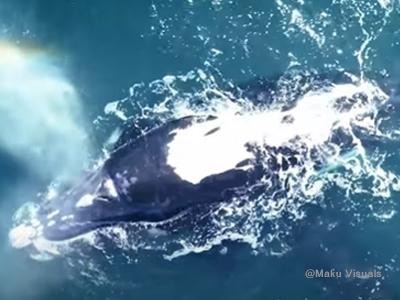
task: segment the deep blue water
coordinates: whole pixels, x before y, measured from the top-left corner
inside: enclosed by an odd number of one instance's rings
[[[127,97],[131,86],[136,83],[148,84],[167,75],[182,75],[194,70],[202,69],[215,75],[217,82],[246,82],[256,77],[272,77],[292,71],[312,71],[325,74],[333,74],[344,71],[369,78],[384,76],[395,82],[399,75],[400,31],[400,4],[394,0],[380,1],[217,1],[92,1],[0,0],[0,35],[5,45],[42,53],[42,59],[56,65],[76,90],[82,106],[79,114],[80,126],[85,130],[95,158],[114,126],[123,124],[120,119],[103,114],[106,103]],[[25,202],[33,199],[48,186],[61,164],[50,160],[45,151],[35,156],[30,152],[39,141],[43,147],[53,147],[52,140],[30,138],[39,130],[46,130],[41,122],[27,124],[10,140],[19,140],[21,132],[36,123],[35,132],[27,135],[31,144],[12,144],[11,151],[4,141],[9,141],[7,122],[1,121],[0,136],[0,158],[0,299],[114,299],[374,299],[400,299],[399,253],[400,249],[398,191],[392,190],[388,200],[368,193],[348,199],[335,184],[326,189],[323,204],[304,206],[307,217],[296,223],[286,241],[292,250],[281,256],[272,255],[268,249],[253,249],[246,243],[227,241],[201,253],[193,253],[168,261],[158,251],[142,250],[134,254],[131,263],[117,255],[110,264],[99,251],[90,250],[84,255],[92,255],[101,268],[101,274],[89,269],[89,259],[60,256],[50,261],[42,262],[33,260],[26,251],[12,248],[8,238],[14,212]],[[379,270],[384,278],[357,279],[335,278],[307,279],[304,274],[309,268],[329,270]],[[399,144],[396,140],[391,142],[377,142],[368,148],[389,155],[382,164],[395,174],[400,174],[397,149]],[[141,103],[158,103],[163,96],[152,94],[144,87],[134,97],[141,97]],[[0,118],[6,120],[13,102],[0,91]],[[20,119],[42,120],[45,115],[37,114],[34,106],[19,115]],[[15,111],[24,111],[21,105],[38,101],[34,90],[28,102],[15,102]],[[372,216],[381,213],[394,210],[394,216],[384,220]],[[199,88],[195,80],[180,88],[185,92]],[[395,113],[388,122],[392,130],[397,130],[398,120]],[[54,154],[61,162],[65,159],[62,149]],[[64,120],[54,109],[55,121],[63,124]],[[61,148],[70,148],[72,144],[67,140]],[[89,279],[80,273],[85,270],[91,274]],[[105,274],[108,280],[93,280]],[[25,85],[23,77],[15,86]]]

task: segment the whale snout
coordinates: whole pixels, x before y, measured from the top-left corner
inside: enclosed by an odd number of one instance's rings
[[[118,193],[111,178],[103,168],[99,168],[82,179],[76,185],[50,200],[42,204],[38,212],[38,218],[42,226],[42,234],[46,239],[55,240],[64,240],[86,232],[101,225],[95,223],[95,221],[104,217],[103,214],[108,210],[103,206],[119,200]]]

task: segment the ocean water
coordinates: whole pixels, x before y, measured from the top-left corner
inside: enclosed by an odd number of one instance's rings
[[[38,1],[0,0],[0,299],[227,299],[400,299],[399,183],[399,98],[394,91],[399,90],[400,2],[393,0],[358,1],[354,0],[310,1],[304,0],[238,1],[211,0],[159,1]],[[134,123],[134,134],[145,132],[166,121],[190,114],[212,114],[222,117],[243,114],[241,137],[265,130],[274,138],[311,132],[311,138],[303,141],[306,146],[319,145],[323,134],[334,134],[326,123],[332,119],[357,145],[341,153],[324,144],[318,157],[326,161],[322,169],[292,170],[293,184],[281,196],[271,195],[268,183],[260,182],[263,193],[245,195],[246,205],[235,202],[218,210],[210,221],[169,233],[156,228],[118,227],[97,232],[72,243],[54,244],[33,237],[28,243],[12,230],[19,225],[33,226],[35,203],[39,203],[58,191],[60,183],[72,183],[83,169],[92,169],[111,148],[119,129]],[[296,120],[304,120],[286,130],[273,123],[275,109],[291,103],[297,100],[299,109],[292,111]],[[326,99],[347,98],[361,107],[347,114],[333,114],[320,104]],[[266,78],[278,83],[276,97],[272,100],[264,94],[266,85],[258,84],[256,78]],[[346,89],[334,92],[326,82],[314,81],[315,73]],[[325,274],[311,277],[307,270],[323,270]],[[260,122],[254,123],[254,110],[262,112]],[[387,102],[393,106],[391,113],[375,113],[386,109]],[[338,79],[338,74],[345,74],[350,86]],[[371,272],[353,277],[350,271]],[[238,85],[246,88],[244,94],[236,93]]]

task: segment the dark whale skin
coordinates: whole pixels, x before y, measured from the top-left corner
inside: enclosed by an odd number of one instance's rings
[[[215,174],[205,177],[197,185],[181,179],[167,163],[167,145],[173,137],[172,131],[179,128],[183,128],[199,120],[192,117],[187,117],[169,122],[132,141],[120,147],[112,153],[102,166],[82,180],[73,188],[43,206],[40,213],[42,220],[44,237],[49,240],[58,241],[70,239],[95,229],[123,222],[158,222],[167,220],[194,207],[229,200],[236,191],[244,187],[256,178],[252,169],[246,170],[235,168],[219,174]],[[86,194],[94,195],[93,204],[83,207],[77,207],[76,203]],[[106,181],[113,183],[117,194],[111,195],[103,188]],[[246,161],[241,164],[251,163]]]

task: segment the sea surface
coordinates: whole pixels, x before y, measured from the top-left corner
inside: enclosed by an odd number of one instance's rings
[[[400,85],[400,2],[396,0],[325,0],[184,0],[122,1],[100,0],[0,0],[0,300],[101,299],[191,299],[271,300],[298,299],[400,299],[400,229],[399,225],[400,157],[399,151]],[[50,245],[37,242],[28,245],[14,236],[11,229],[31,218],[36,203],[56,192],[62,182],[72,182],[82,170],[92,169],[111,149],[116,138],[127,124],[134,124],[138,135],[166,121],[189,114],[222,114],[231,109],[231,100],[243,110],[256,106],[267,112],[294,99],[305,93],[303,87],[313,90],[323,100],[333,95],[323,84],[303,81],[319,75],[337,84],[338,74],[343,74],[366,95],[354,99],[374,100],[392,104],[393,110],[361,120],[354,131],[356,147],[339,156],[329,154],[325,169],[295,173],[296,183],[304,188],[301,194],[286,193],[271,205],[268,189],[243,208],[235,203],[223,208],[231,214],[217,216],[200,230],[187,228],[173,234],[133,227],[131,233],[119,227],[99,232],[101,238],[90,236],[71,245]],[[231,92],[239,85],[262,93],[263,86],[256,82],[261,78],[279,81],[278,96],[270,103],[262,103],[266,98]],[[304,111],[297,111],[297,116],[319,117],[312,127],[325,128],[317,106],[304,106]],[[264,126],[275,126],[266,120]]]

